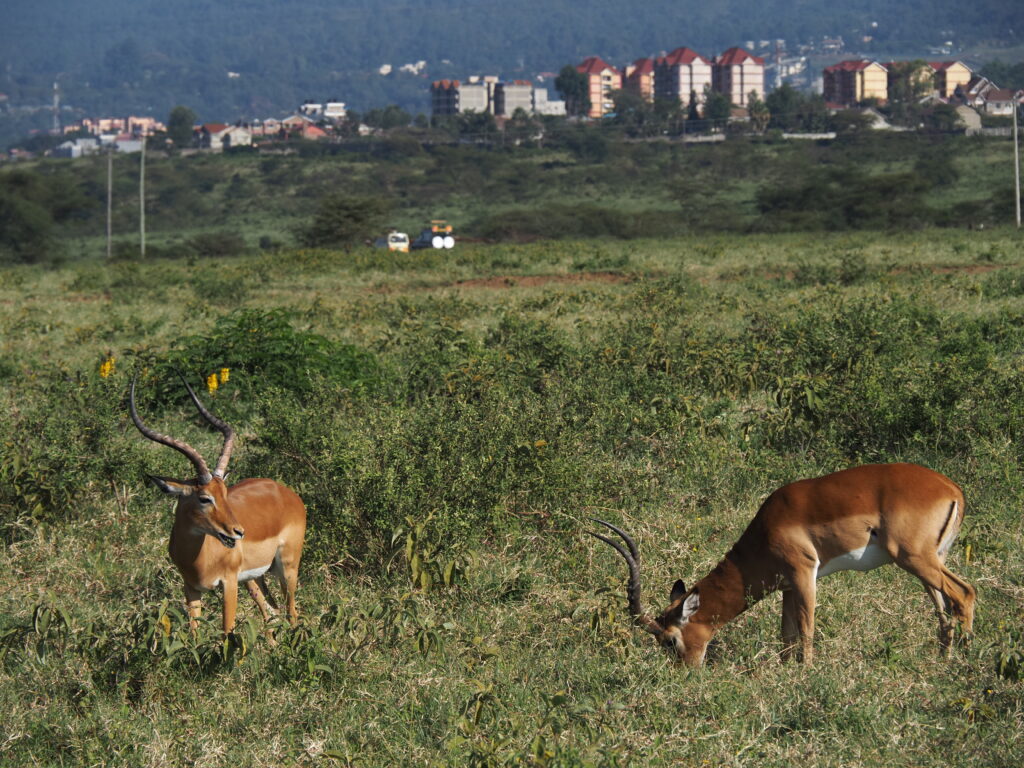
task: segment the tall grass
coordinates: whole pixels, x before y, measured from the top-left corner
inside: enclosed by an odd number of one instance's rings
[[[7,714],[0,749],[2,764],[787,765],[804,758],[822,765],[1018,765],[1024,757],[1020,405],[1024,317],[1016,232],[910,234],[731,236],[629,242],[583,241],[459,249],[447,256],[303,251],[201,260],[1,269],[0,462],[0,699]],[[898,568],[832,576],[820,587],[815,665],[778,665],[779,600],[767,599],[720,634],[704,670],[678,669],[628,623],[620,560],[582,534],[592,514],[624,522],[642,546],[647,602],[662,605],[675,578],[700,578],[733,543],[765,495],[784,482],[867,461],[919,461],[947,474],[965,488],[969,511],[951,566],[979,589],[976,638],[949,661],[938,659],[934,617],[921,587]],[[272,476],[298,489],[311,513],[299,593],[300,627],[273,623],[274,646],[248,603],[231,644],[217,637],[219,599],[210,594],[198,637],[188,635],[177,576],[165,557],[170,510],[141,480],[145,472],[173,475],[187,471],[177,454],[140,438],[126,417],[124,388],[135,369],[144,375],[140,399],[154,425],[208,451],[215,443],[171,382],[171,368],[183,367],[196,383],[225,366],[232,372],[207,398],[241,433],[232,474]]]

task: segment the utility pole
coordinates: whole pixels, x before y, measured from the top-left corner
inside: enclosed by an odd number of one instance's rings
[[[146,252],[145,206],[145,168],[146,148],[147,138],[143,129],[142,134],[142,139],[140,163],[139,188],[140,204],[140,253],[142,258],[145,258]]]
[[[1017,229],[1021,229],[1021,199],[1020,176],[1020,167],[1018,133],[1018,126],[1019,118],[1018,114],[1020,105],[1019,98],[1019,93],[1015,93],[1013,100],[1014,121],[1013,128],[1014,156],[1015,185],[1014,183],[1016,225]]]
[[[107,205],[106,228],[106,250],[108,262],[112,256],[112,161],[113,155],[112,148],[108,148],[107,181]]]

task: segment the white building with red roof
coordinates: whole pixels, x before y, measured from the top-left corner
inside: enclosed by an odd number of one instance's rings
[[[759,98],[763,98],[765,92],[764,81],[765,72],[764,59],[753,55],[744,49],[735,46],[728,49],[713,61],[713,89],[726,95],[734,106],[746,107],[752,92]]]
[[[654,78],[655,98],[659,100],[676,101],[685,107],[689,106],[692,97],[699,105],[704,103],[706,91],[712,88],[713,80],[713,66],[710,60],[688,47],[679,47],[668,54],[656,59],[654,67]]]

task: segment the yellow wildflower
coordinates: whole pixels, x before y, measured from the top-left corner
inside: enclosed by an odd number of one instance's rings
[[[207,388],[210,394],[215,393],[218,388],[218,377],[216,373],[211,373],[207,378],[206,382]]]
[[[109,377],[113,373],[116,357],[110,356],[100,365],[99,374],[104,379]]]
[[[221,384],[229,382],[230,369],[226,367],[222,367],[219,372],[219,380]]]

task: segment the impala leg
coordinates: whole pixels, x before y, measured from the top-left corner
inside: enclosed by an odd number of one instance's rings
[[[789,659],[795,649],[797,655],[797,660],[806,663],[813,662],[814,619],[816,600],[816,572],[811,569],[801,569],[790,573],[787,579],[791,587],[783,592],[783,660]]]
[[[782,592],[783,603],[782,612],[782,627],[781,631],[783,647],[780,656],[783,662],[788,661],[797,650],[799,635],[798,623],[796,617],[796,602],[793,590],[787,589]]]
[[[197,633],[198,625],[198,619],[200,618],[202,609],[201,592],[192,588],[187,583],[184,587],[184,592],[187,612],[189,617],[189,628],[193,636]]]
[[[264,576],[260,576],[257,580],[260,588],[267,601],[271,607],[275,611],[279,609],[279,607],[269,588]]]
[[[945,613],[949,609],[967,635],[972,634],[973,626],[974,606],[976,599],[976,591],[972,586],[947,569],[936,553],[918,554],[900,553],[895,561],[900,567],[916,576],[924,583],[940,615],[940,645],[945,637]]]
[[[248,592],[256,604],[265,622],[269,621],[271,614],[275,612],[268,603],[268,601],[256,580],[245,581]]]
[[[297,587],[298,571],[301,552],[295,552],[290,549],[282,548],[275,559],[272,569],[279,579],[282,590],[286,597],[287,612],[292,626],[297,624],[298,618],[295,595]]]
[[[926,591],[934,604],[939,625],[938,636],[941,655],[948,657],[953,637],[953,623],[951,619],[952,610],[950,602],[937,590],[925,585]]]
[[[225,635],[230,634],[234,629],[237,606],[238,584],[236,578],[226,578],[223,583],[223,631]]]

